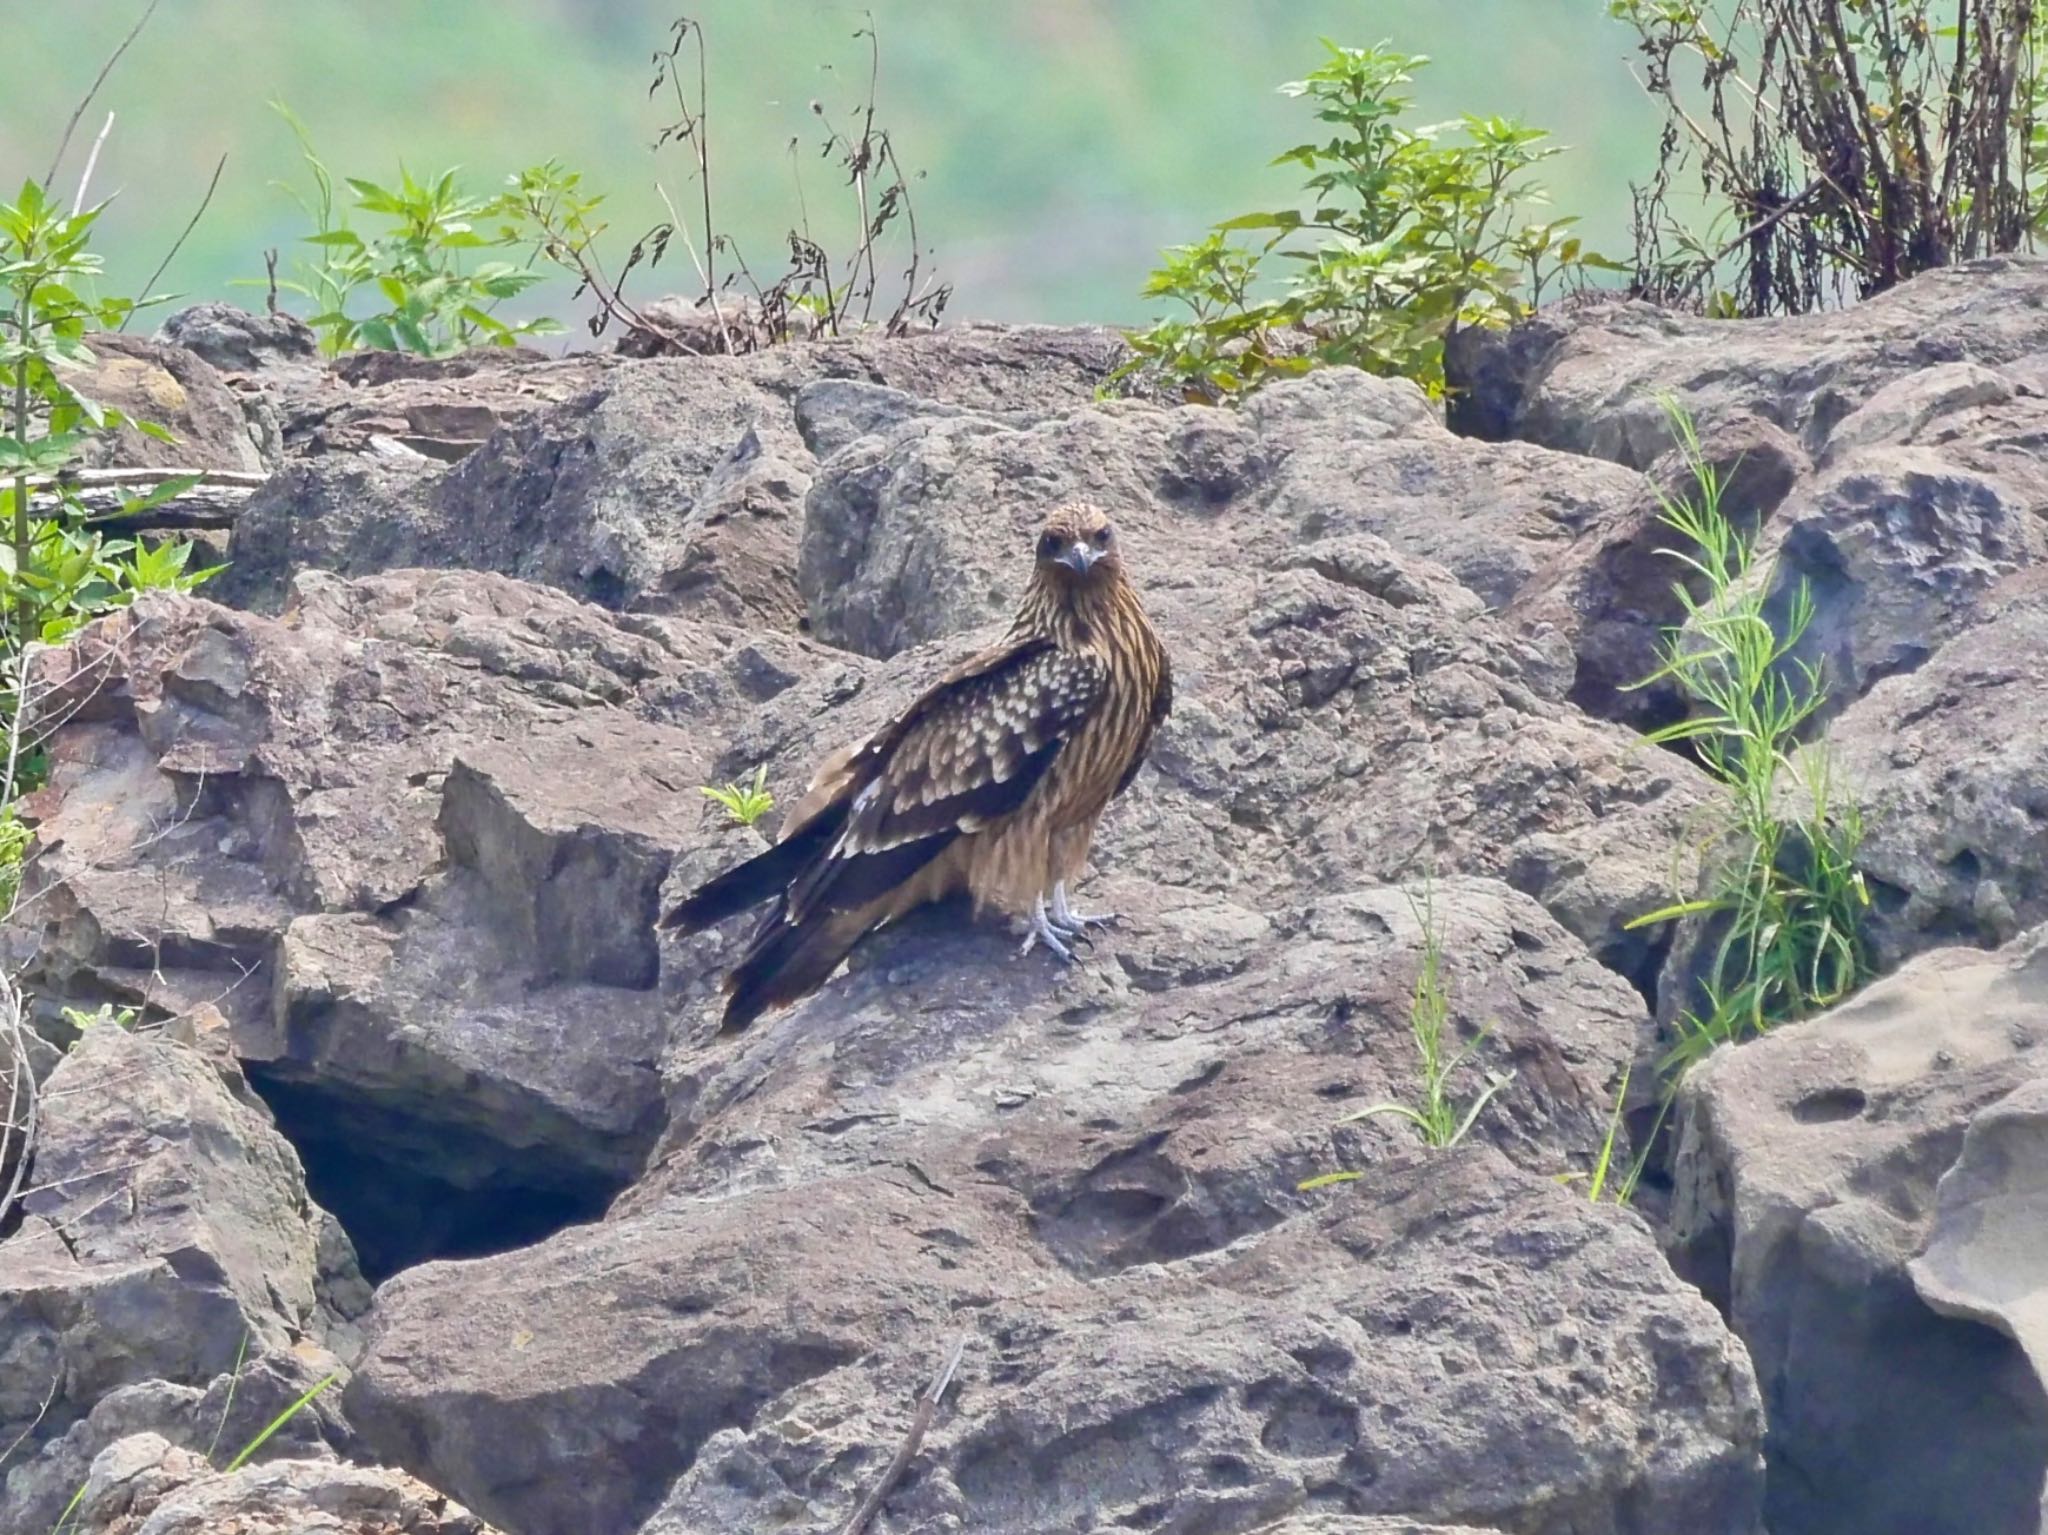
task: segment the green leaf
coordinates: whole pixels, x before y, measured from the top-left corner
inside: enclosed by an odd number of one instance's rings
[[[123,501],[119,512],[125,516],[132,516],[159,506],[182,495],[200,483],[205,476],[199,474],[190,474],[166,480],[141,495]],[[177,545],[181,549],[188,549],[189,545]]]

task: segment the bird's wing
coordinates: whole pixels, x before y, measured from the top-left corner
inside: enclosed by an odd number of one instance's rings
[[[1112,797],[1118,797],[1131,785],[1145,761],[1156,733],[1170,713],[1173,700],[1173,680],[1170,657],[1162,650],[1160,656],[1160,675],[1154,690],[1147,719],[1130,761],[1117,785]]]
[[[950,672],[857,753],[848,766],[849,799],[843,825],[828,852],[790,886],[784,918],[796,922],[815,910],[854,910],[907,879],[956,838],[1018,808],[1102,695],[1107,667],[1095,656],[1059,649],[1044,639],[1022,639],[985,653]]]

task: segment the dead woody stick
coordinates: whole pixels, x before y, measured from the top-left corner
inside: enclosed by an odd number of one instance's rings
[[[918,1451],[935,1415],[937,1407],[957,1370],[969,1338],[963,1333],[944,1366],[918,1401],[911,1426],[896,1454],[878,1482],[842,1528],[840,1535],[862,1535],[888,1495],[902,1478]]]

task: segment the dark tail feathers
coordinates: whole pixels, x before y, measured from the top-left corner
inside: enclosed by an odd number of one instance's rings
[[[700,886],[658,920],[658,928],[696,933],[782,893],[810,859],[828,845],[843,823],[846,811],[842,805],[828,808],[782,841]]]
[[[828,979],[865,931],[857,916],[844,912],[816,911],[799,924],[783,921],[784,907],[780,902],[767,916],[744,956],[730,973],[724,986],[728,997],[721,1024],[722,1034],[742,1031],[763,1013],[806,997]]]

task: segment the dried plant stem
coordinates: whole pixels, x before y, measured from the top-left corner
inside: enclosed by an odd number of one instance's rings
[[[911,1425],[896,1454],[880,1479],[842,1527],[840,1535],[862,1535],[888,1495],[906,1472],[928,1432],[940,1401],[951,1382],[964,1353],[968,1338],[964,1334],[956,1344],[949,1358],[918,1401]]]

